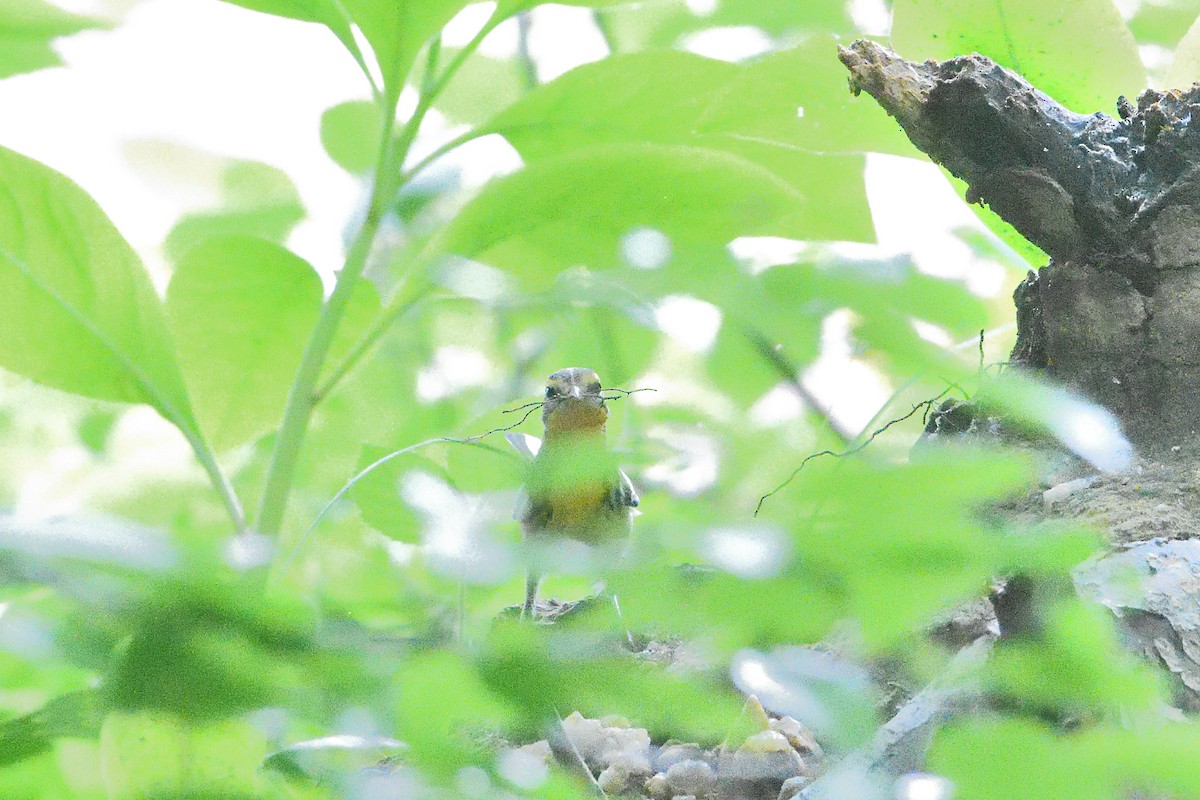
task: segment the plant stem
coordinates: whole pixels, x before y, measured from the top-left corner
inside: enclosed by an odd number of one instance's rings
[[[317,404],[327,397],[354,367],[366,352],[373,347],[391,325],[415,306],[428,295],[427,289],[403,301],[390,306],[383,311],[371,328],[327,375],[323,383],[314,391],[313,402]]]
[[[503,21],[502,15],[494,14],[470,42],[455,57],[436,78],[432,78],[440,53],[440,37],[430,44],[427,66],[417,107],[393,142],[394,114],[398,90],[389,88],[372,190],[366,217],[348,252],[334,288],[311,335],[292,383],[269,466],[256,524],[258,533],[273,536],[280,532],[301,449],[318,396],[315,390],[335,335],[355,286],[364,271],[377,234],[397,191],[407,178],[399,173],[427,112],[452,76],[488,33]]]
[[[247,522],[240,501],[229,480],[220,465],[215,455],[199,433],[189,426],[180,426],[180,430],[188,441],[198,461],[207,474],[212,485],[221,497],[227,512],[239,535],[248,532]]]
[[[524,88],[528,90],[536,87],[539,83],[537,67],[529,48],[529,41],[532,28],[532,12],[526,11],[518,15],[517,19],[518,25],[518,36],[517,59],[520,66],[524,82]]]

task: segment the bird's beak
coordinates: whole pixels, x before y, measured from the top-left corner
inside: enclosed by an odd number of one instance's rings
[[[583,399],[582,391],[580,387],[576,386],[572,386],[568,396],[575,399],[579,400]]]

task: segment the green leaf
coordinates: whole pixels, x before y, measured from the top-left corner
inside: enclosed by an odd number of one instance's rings
[[[271,429],[281,419],[290,383],[320,312],[323,288],[319,277],[307,262],[278,245],[247,237],[214,238],[191,249],[176,269],[167,292],[167,310],[200,426],[214,447],[225,448],[244,443]]]
[[[787,183],[795,193],[794,225],[786,235],[806,239],[874,241],[862,177],[863,161],[857,157],[821,155],[814,151],[826,149],[845,152],[855,148],[832,144],[847,139],[838,127],[809,142],[804,136],[840,117],[842,105],[849,102],[844,82],[826,70],[827,78],[821,85],[827,95],[836,87],[838,100],[814,111],[818,118],[816,127],[797,119],[797,109],[813,92],[804,81],[780,76],[805,75],[804,61],[814,58],[808,50],[800,58],[768,65],[767,75],[732,64],[685,53],[668,51],[620,55],[580,67],[531,93],[487,124],[485,130],[504,135],[534,169],[538,161],[613,143],[702,148],[705,152],[729,155],[769,171],[772,176]],[[887,119],[875,123],[880,149],[899,149],[904,145]],[[872,139],[865,135],[857,139],[860,145]],[[863,109],[868,120],[872,109]]]
[[[342,168],[354,174],[367,174],[375,165],[382,125],[382,115],[378,106],[370,101],[348,101],[327,109],[322,115],[320,123],[320,137],[327,154]]]
[[[795,188],[751,161],[717,150],[681,145],[624,144],[585,149],[562,157],[537,161],[516,173],[490,183],[433,241],[434,250],[475,258],[512,271],[527,282],[546,282],[553,273],[578,263],[598,268],[619,265],[621,238],[636,228],[653,227],[673,240],[724,249],[728,242],[740,235],[803,235],[797,208],[805,199]]]
[[[977,52],[1017,72],[1060,103],[1080,113],[1089,114],[1098,110],[1111,111],[1119,94],[1133,97],[1146,86],[1145,72],[1134,39],[1111,0],[1084,0],[1050,5],[1039,0],[957,0],[949,5],[938,0],[896,0],[893,9],[891,44],[907,60],[945,59]]]
[[[200,724],[162,713],[150,712],[112,712],[105,721],[101,735],[101,760],[109,797],[127,800],[173,797],[256,797],[263,788],[258,769],[267,752],[265,735],[246,721],[234,719]]]
[[[1167,0],[1163,2],[1145,2],[1138,5],[1133,17],[1129,21],[1129,26],[1139,44],[1156,44],[1173,49],[1200,13],[1200,3],[1195,0]]]
[[[343,0],[342,3],[371,46],[381,69],[385,86],[391,88],[397,97],[420,48],[435,35],[460,11],[469,4],[469,0],[391,0],[385,3],[374,0]]]
[[[282,170],[262,163],[248,162],[232,162],[223,172],[221,206],[217,209],[189,214],[180,219],[168,234],[164,246],[168,258],[177,263],[194,247],[208,239],[234,235],[253,236],[282,244],[296,225],[304,219],[306,213],[294,184]]]
[[[525,80],[515,60],[494,58],[475,52],[468,56],[436,101],[434,107],[453,121],[474,124],[482,123],[516,101],[521,95]],[[448,61],[455,57],[457,50],[453,48],[443,48],[442,59]]]
[[[81,690],[57,697],[35,712],[0,723],[0,765],[6,765],[20,761],[51,749],[57,739],[64,737],[79,738],[91,738],[99,732],[102,715],[99,693],[94,690]]]
[[[1200,18],[1189,27],[1176,47],[1173,60],[1165,78],[1165,85],[1172,88],[1177,87],[1181,89],[1189,87],[1200,78]]]
[[[91,29],[109,28],[106,22],[69,13],[43,0],[7,0],[0,8],[0,78],[58,65],[63,63],[51,46],[51,40]]]
[[[92,199],[68,178],[37,162],[0,147],[0,365],[45,385],[94,398],[152,405],[177,426],[190,427],[194,421],[166,324],[163,308],[136,253]]]
[[[892,119],[867,97],[853,97],[847,88],[845,70],[837,60],[838,41],[832,36],[814,36],[795,47],[775,53],[739,69],[737,75],[726,81],[708,105],[697,126],[700,132],[773,141],[815,152],[840,153],[884,152],[900,155],[916,155],[917,151]]]
[[[676,143],[690,136],[718,90],[742,73],[738,65],[681,52],[667,51],[614,56],[576,68],[529,93],[486,125],[484,130],[502,135],[528,160],[554,156],[593,145],[615,142],[647,142]]]

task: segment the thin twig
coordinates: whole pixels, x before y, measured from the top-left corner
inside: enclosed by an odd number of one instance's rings
[[[856,453],[862,450],[872,443],[874,439],[895,425],[909,419],[922,409],[928,409],[951,391],[953,387],[948,387],[935,397],[924,400],[916,404],[905,414],[889,421],[871,433],[865,440],[854,446],[841,451],[837,451],[826,449],[806,456],[798,467],[783,482],[767,493],[760,497],[753,515],[757,516],[765,500],[779,492],[793,481],[810,461],[822,456],[831,456],[835,458],[842,458]]]

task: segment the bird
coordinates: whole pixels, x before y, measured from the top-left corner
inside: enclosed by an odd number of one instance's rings
[[[544,544],[556,538],[569,538],[592,546],[624,541],[631,535],[634,510],[639,504],[639,497],[629,477],[619,467],[606,442],[606,425],[609,414],[598,373],[589,368],[571,367],[552,373],[547,380],[542,408],[544,438],[528,468],[514,517],[519,521],[527,543]],[[531,564],[527,578],[522,617],[532,619],[542,574]]]

